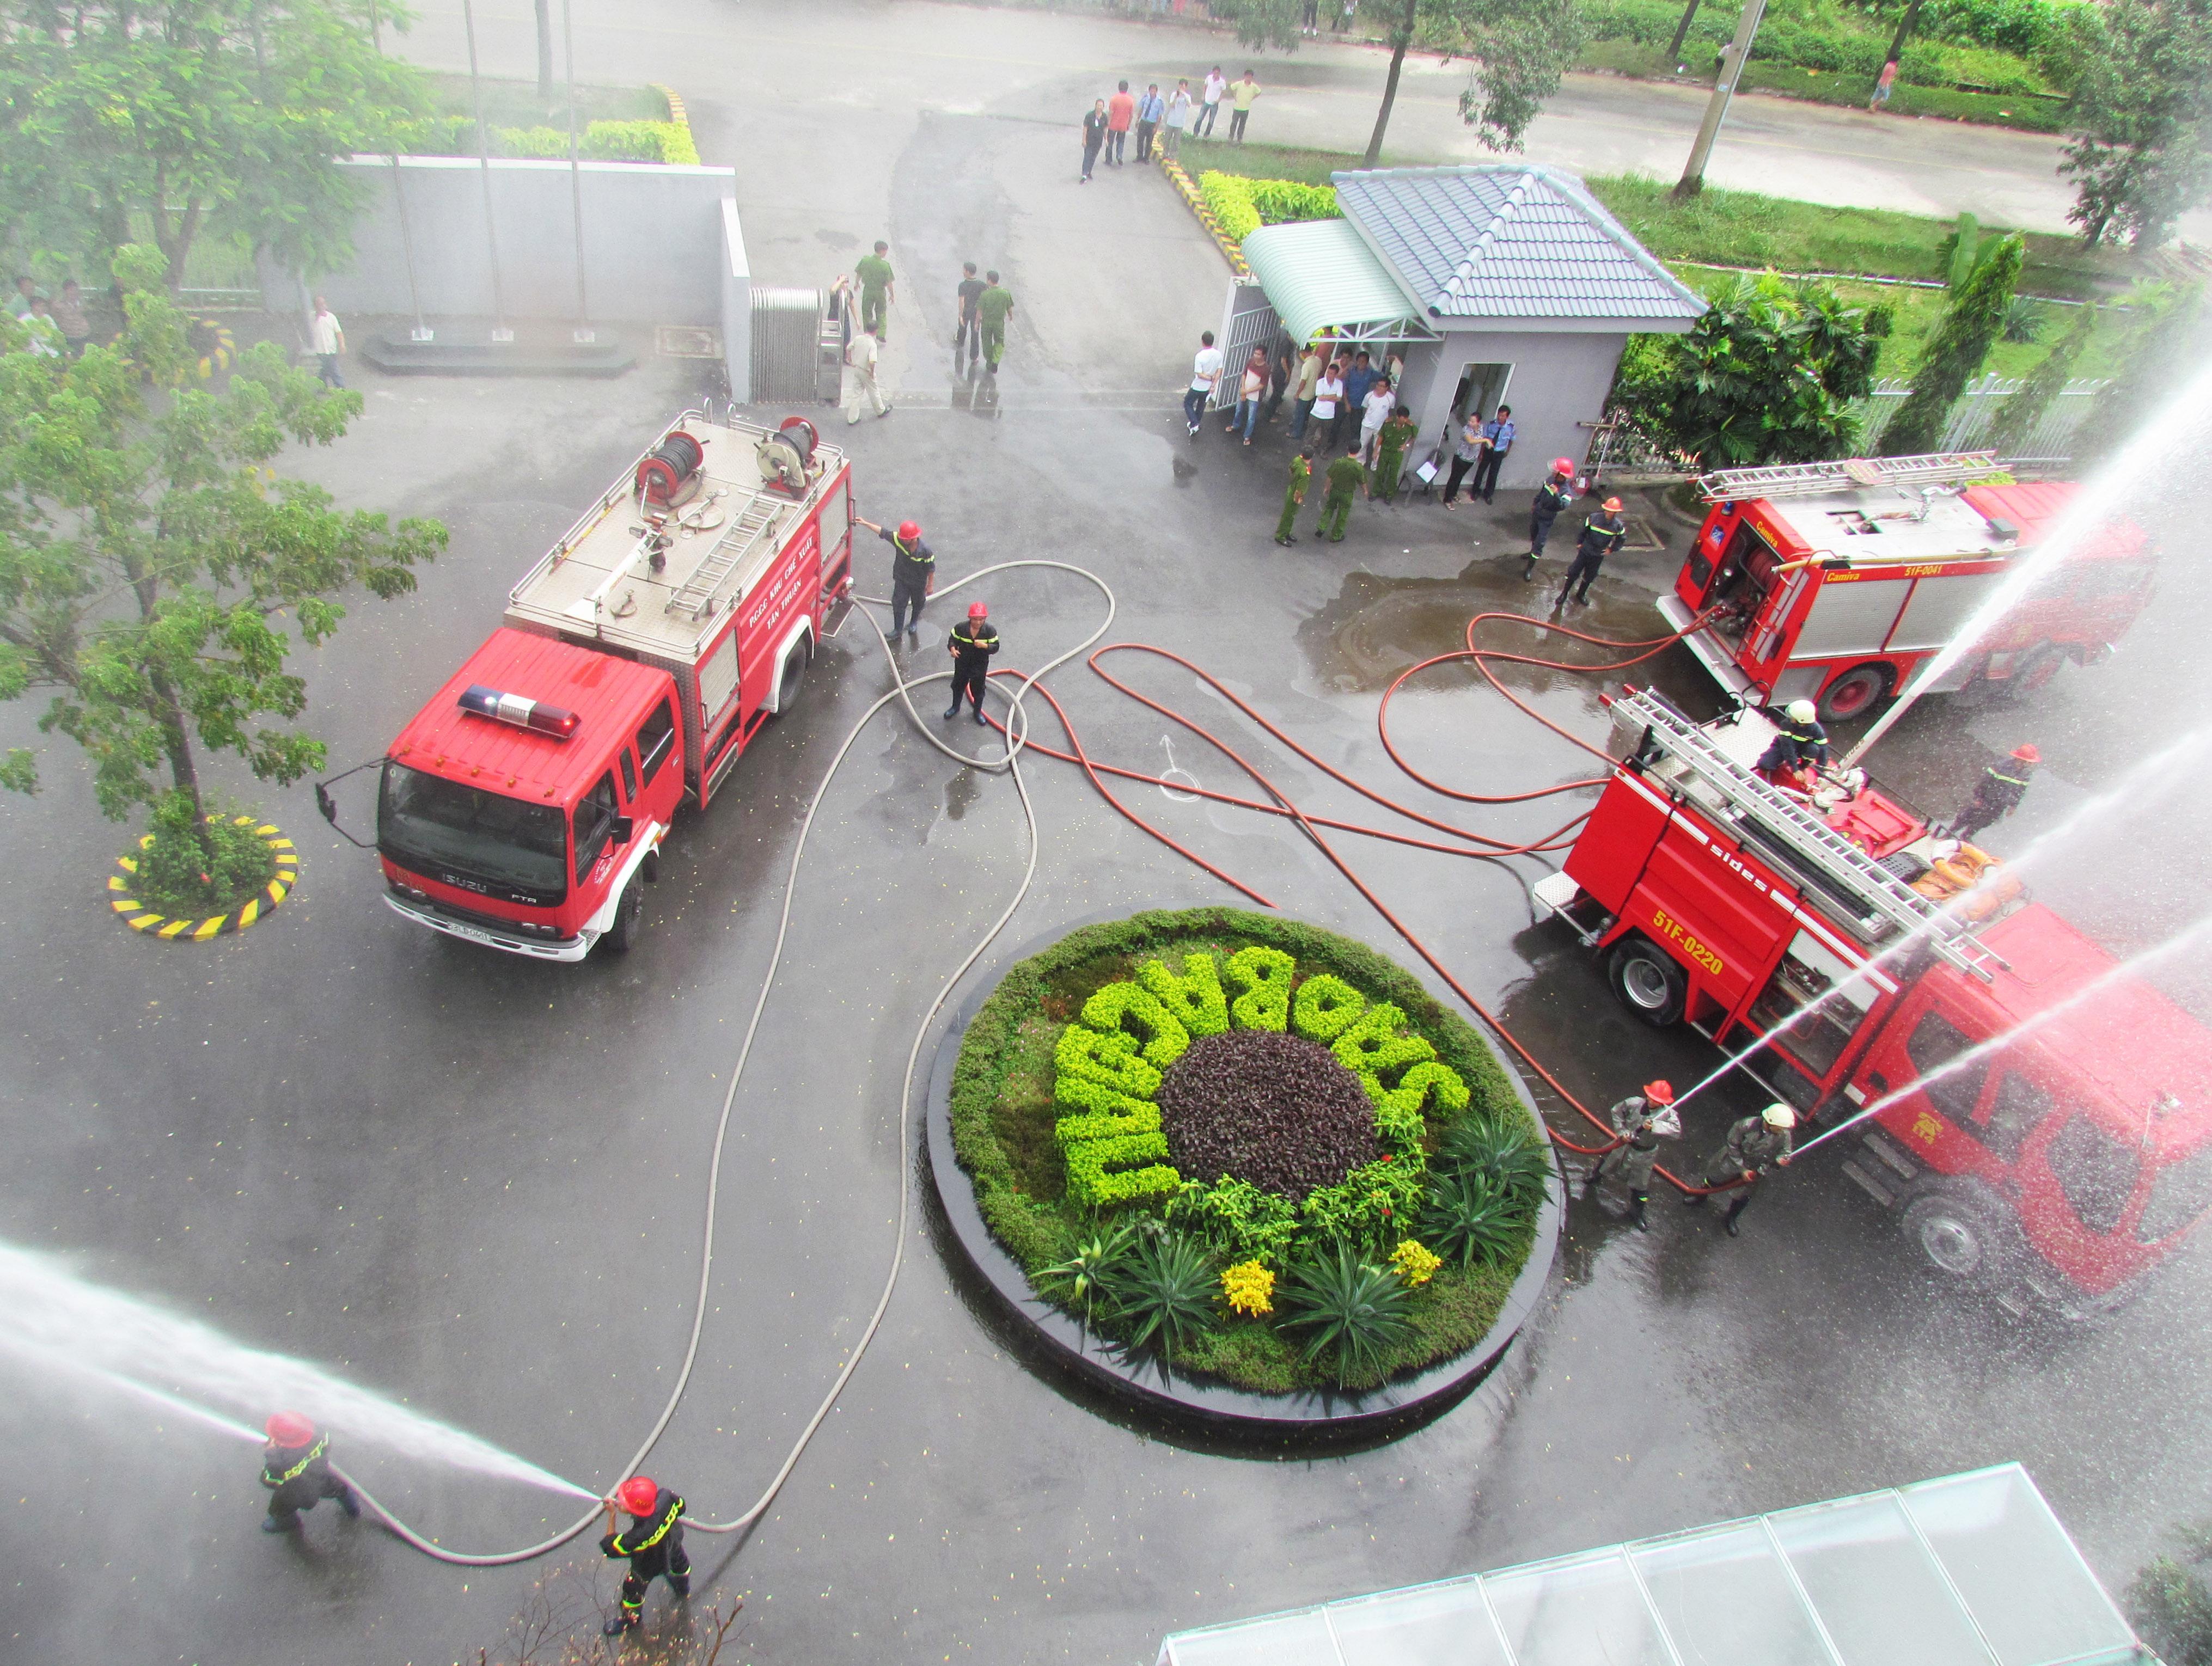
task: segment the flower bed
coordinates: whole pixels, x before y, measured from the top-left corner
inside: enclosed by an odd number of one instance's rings
[[[968,1026],[952,1075],[951,1142],[985,1224],[1042,1296],[1107,1339],[1158,1354],[1175,1368],[1261,1393],[1364,1390],[1463,1354],[1487,1335],[1530,1251],[1550,1160],[1543,1136],[1481,1039],[1403,971],[1357,942],[1304,925],[1232,910],[1147,914],[1081,930],[1009,971]]]

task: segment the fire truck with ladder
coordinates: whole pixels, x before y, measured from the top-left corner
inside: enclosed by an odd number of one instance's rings
[[[1672,590],[1656,605],[1706,669],[1741,700],[1771,706],[1808,698],[1828,722],[1857,718],[1892,694],[1949,641],[2074,504],[2082,488],[2070,482],[2005,483],[1994,454],[1984,452],[1844,461],[1717,471],[1697,482],[1710,509]],[[2097,528],[1929,690],[1991,696],[2039,690],[2065,662],[2099,662],[2148,602],[2155,560],[2143,531],[2123,518]]]
[[[1900,1216],[1906,1235],[1942,1271],[1985,1285],[2007,1307],[2082,1316],[2118,1303],[2150,1266],[2178,1245],[2212,1201],[2212,1035],[2154,987],[2124,973],[2076,1006],[2066,1003],[2117,964],[2063,918],[2008,883],[1948,902],[1927,876],[1948,849],[1905,803],[1853,775],[1806,797],[1770,784],[1754,768],[1776,726],[1754,709],[1700,724],[1646,690],[1611,700],[1613,773],[1563,866],[1535,887],[1537,898],[1597,954],[1627,1010],[1653,1027],[1684,1023],[1731,1052],[1768,1037],[1741,1067],[1813,1124],[1838,1122],[1915,1083],[1986,1041],[2000,1045],[1898,1100],[1843,1135],[1845,1174]]]
[[[657,853],[681,802],[705,808],[764,723],[793,707],[817,645],[849,603],[853,506],[848,460],[797,416],[775,428],[687,411],[672,422],[511,591],[503,622],[403,729],[382,760],[376,841],[391,906],[406,918],[455,938],[543,960],[580,961],[601,941],[617,952],[632,947],[642,924],[642,883],[657,877]]]

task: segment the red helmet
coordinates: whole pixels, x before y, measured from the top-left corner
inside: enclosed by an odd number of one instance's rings
[[[1671,1105],[1675,1096],[1670,1084],[1662,1078],[1648,1083],[1643,1087],[1643,1097],[1650,1102],[1661,1105]]]
[[[301,1447],[313,1444],[317,1432],[315,1424],[302,1414],[292,1411],[281,1411],[269,1417],[265,1426],[266,1433],[271,1444],[286,1448]]]
[[[896,529],[897,538],[910,542],[918,540],[921,535],[921,530],[918,524],[909,519],[901,523]]]
[[[2010,756],[2022,762],[2031,764],[2039,764],[2042,759],[2039,751],[2033,743],[2024,743],[2014,749]]]
[[[650,1516],[657,1501],[659,1489],[653,1479],[640,1475],[631,1477],[622,1483],[617,1493],[617,1500],[623,1509],[635,1516]]]
[[[978,601],[969,604],[967,616],[972,621],[988,618],[988,608],[984,603]]]
[[[1551,466],[1553,475],[1571,476],[1574,473],[1574,465],[1569,458],[1562,457],[1554,459]]]
[[[1624,506],[1623,500],[1616,496],[1607,499],[1603,505],[1604,512],[1616,513],[1622,512]]]

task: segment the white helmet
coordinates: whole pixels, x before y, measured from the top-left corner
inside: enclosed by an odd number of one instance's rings
[[[1809,724],[1816,720],[1817,712],[1814,704],[1809,700],[1799,699],[1789,702],[1785,708],[1785,713],[1791,721],[1800,724]]]
[[[1761,1114],[1763,1121],[1770,1127],[1779,1130],[1793,1130],[1798,1118],[1793,1108],[1784,1103],[1776,1102],[1766,1107]]]
[[[1646,1124],[1650,1131],[1660,1137],[1670,1139],[1679,1137],[1681,1132],[1681,1124],[1679,1113],[1674,1106],[1667,1106],[1648,1118]]]

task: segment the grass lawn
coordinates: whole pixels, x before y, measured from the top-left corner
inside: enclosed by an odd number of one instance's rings
[[[481,82],[484,121],[492,127],[567,126],[567,86],[556,80],[550,101],[540,100],[535,81],[483,78]],[[580,83],[575,87],[576,118],[579,132],[594,120],[667,120],[669,110],[663,96],[647,87],[615,88]],[[430,88],[435,115],[473,115],[469,78],[465,75],[431,74],[424,76]]]

